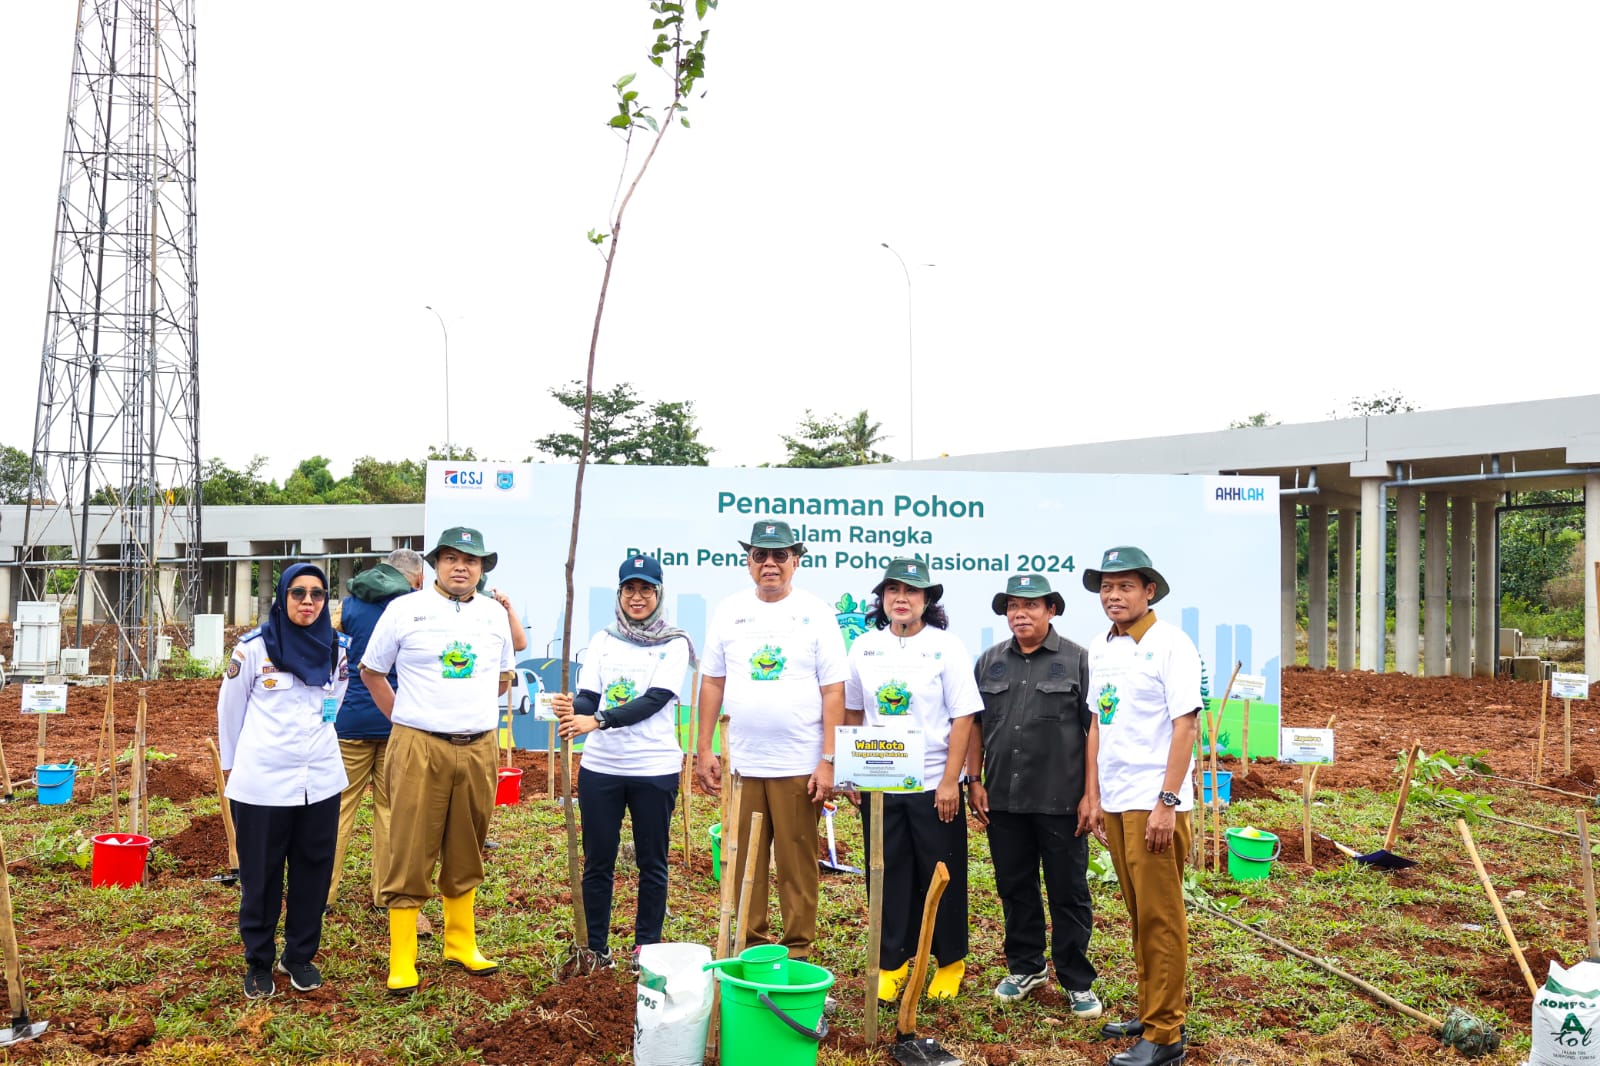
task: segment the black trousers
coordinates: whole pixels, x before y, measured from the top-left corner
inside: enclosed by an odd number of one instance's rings
[[[639,877],[634,943],[640,946],[660,942],[667,902],[670,834],[679,780],[678,773],[637,777],[600,773],[580,766],[578,785],[584,855],[582,886],[589,949],[598,952],[607,950],[616,861],[624,812],[630,815]]]
[[[885,793],[883,797],[884,893],[879,961],[881,969],[896,970],[915,954],[923,907],[936,864],[944,862],[951,877],[935,915],[931,952],[941,966],[964,959],[969,950],[968,925],[967,827],[964,789],[955,819],[947,823],[939,819],[932,790],[919,793]],[[863,838],[870,848],[871,831],[870,798],[864,796],[860,808],[863,821]]]
[[[1044,910],[1040,894],[1040,869],[1049,901],[1056,979],[1067,991],[1088,991],[1097,975],[1086,954],[1092,930],[1092,904],[1087,882],[1088,836],[1076,837],[1077,815],[1020,814],[991,810],[988,834],[997,890],[1002,902],[1005,925],[1005,953],[1010,974],[1034,974],[1045,970],[1046,932]]]
[[[310,962],[319,950],[323,912],[332,876],[341,797],[337,794],[310,805],[268,806],[231,801],[239,861],[240,897],[239,928],[248,966],[271,967],[276,960],[275,934],[285,895],[285,872],[287,868],[287,907],[282,958],[286,962]]]

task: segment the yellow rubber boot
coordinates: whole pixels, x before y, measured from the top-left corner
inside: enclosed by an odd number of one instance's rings
[[[895,970],[880,970],[878,992],[878,1000],[883,1003],[892,1003],[897,1000],[901,989],[907,978],[910,964],[908,960]]]
[[[965,960],[958,960],[947,965],[940,966],[928,984],[927,996],[932,999],[948,999],[957,997],[965,969]]]
[[[455,898],[443,897],[444,941],[443,955],[446,963],[458,966],[474,977],[496,973],[499,965],[480,954],[476,944],[474,907],[475,889]]]
[[[389,968],[387,987],[393,995],[407,995],[416,991],[419,985],[419,978],[416,968],[418,950],[416,920],[421,908],[390,908],[388,912],[390,937]]]

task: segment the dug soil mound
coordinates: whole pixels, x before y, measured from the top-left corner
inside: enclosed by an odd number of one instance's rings
[[[482,1061],[493,1066],[521,1066],[525,1064],[547,1064],[551,1066],[598,1066],[632,1053],[636,991],[634,984],[624,981],[616,972],[604,971],[593,974],[567,977],[546,989],[529,1007],[501,1021],[466,1026],[457,1033],[461,1045],[481,1051]]]

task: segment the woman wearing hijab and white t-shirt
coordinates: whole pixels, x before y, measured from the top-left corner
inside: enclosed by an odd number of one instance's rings
[[[236,828],[240,887],[239,928],[248,967],[243,986],[247,999],[274,995],[273,968],[290,976],[291,988],[304,992],[321,986],[321,976],[312,960],[319,949],[324,909],[333,870],[341,795],[347,780],[334,723],[348,683],[347,637],[335,632],[327,612],[327,579],[322,569],[308,562],[284,568],[267,621],[241,638],[230,659],[218,695],[219,748],[223,768],[231,771],[225,791]],[[277,956],[274,938],[287,884],[283,955]]]
[[[878,999],[887,1003],[897,998],[916,948],[922,903],[938,862],[945,864],[951,878],[935,915],[931,952],[940,964],[926,990],[931,999],[955,997],[964,973],[968,942],[967,877],[967,828],[962,789],[962,769],[974,718],[983,706],[972,674],[972,660],[960,639],[946,631],[947,617],[938,602],[944,589],[931,581],[925,563],[915,558],[892,559],[874,593],[879,600],[868,617],[868,631],[855,639],[849,651],[850,674],[845,686],[845,723],[873,725],[900,718],[921,729],[925,738],[924,791],[883,795],[884,898]],[[869,807],[862,805],[864,839],[870,832]]]
[[[638,903],[631,963],[636,969],[639,947],[660,942],[667,898],[670,831],[683,757],[677,734],[677,697],[695,653],[688,635],[665,620],[662,570],[656,558],[636,554],[621,564],[614,624],[593,636],[586,651],[576,696],[561,692],[551,697],[562,738],[585,737],[578,780],[578,797],[583,814],[584,873],[582,883],[589,947],[604,968],[613,964],[608,942],[615,863],[624,811],[630,815],[639,876]]]

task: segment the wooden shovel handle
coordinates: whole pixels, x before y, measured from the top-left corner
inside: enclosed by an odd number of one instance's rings
[[[1475,846],[1470,829],[1465,820],[1457,818],[1456,824],[1481,883],[1488,897],[1498,922],[1533,997],[1538,998],[1538,985],[1533,976],[1516,937]]]
[[[231,818],[231,808],[225,793],[226,781],[217,743],[214,738],[207,737],[206,743],[212,757],[220,805],[221,814],[225,829],[228,846],[228,858],[230,871],[237,871],[239,864],[238,859],[234,824]]]
[[[26,1014],[26,1006],[10,888],[9,874],[2,841],[0,844],[0,950],[3,954],[4,968],[12,1018],[20,1018]]]
[[[926,979],[937,908],[950,879],[946,865],[941,861],[936,864],[925,899],[914,966],[910,978],[903,988],[897,1021],[897,1036],[907,1036],[915,1033],[917,1008]]]
[[[1421,750],[1421,743],[1416,743],[1409,751],[1396,807],[1382,847],[1385,851],[1393,849],[1397,839],[1412,780],[1413,772]]]

